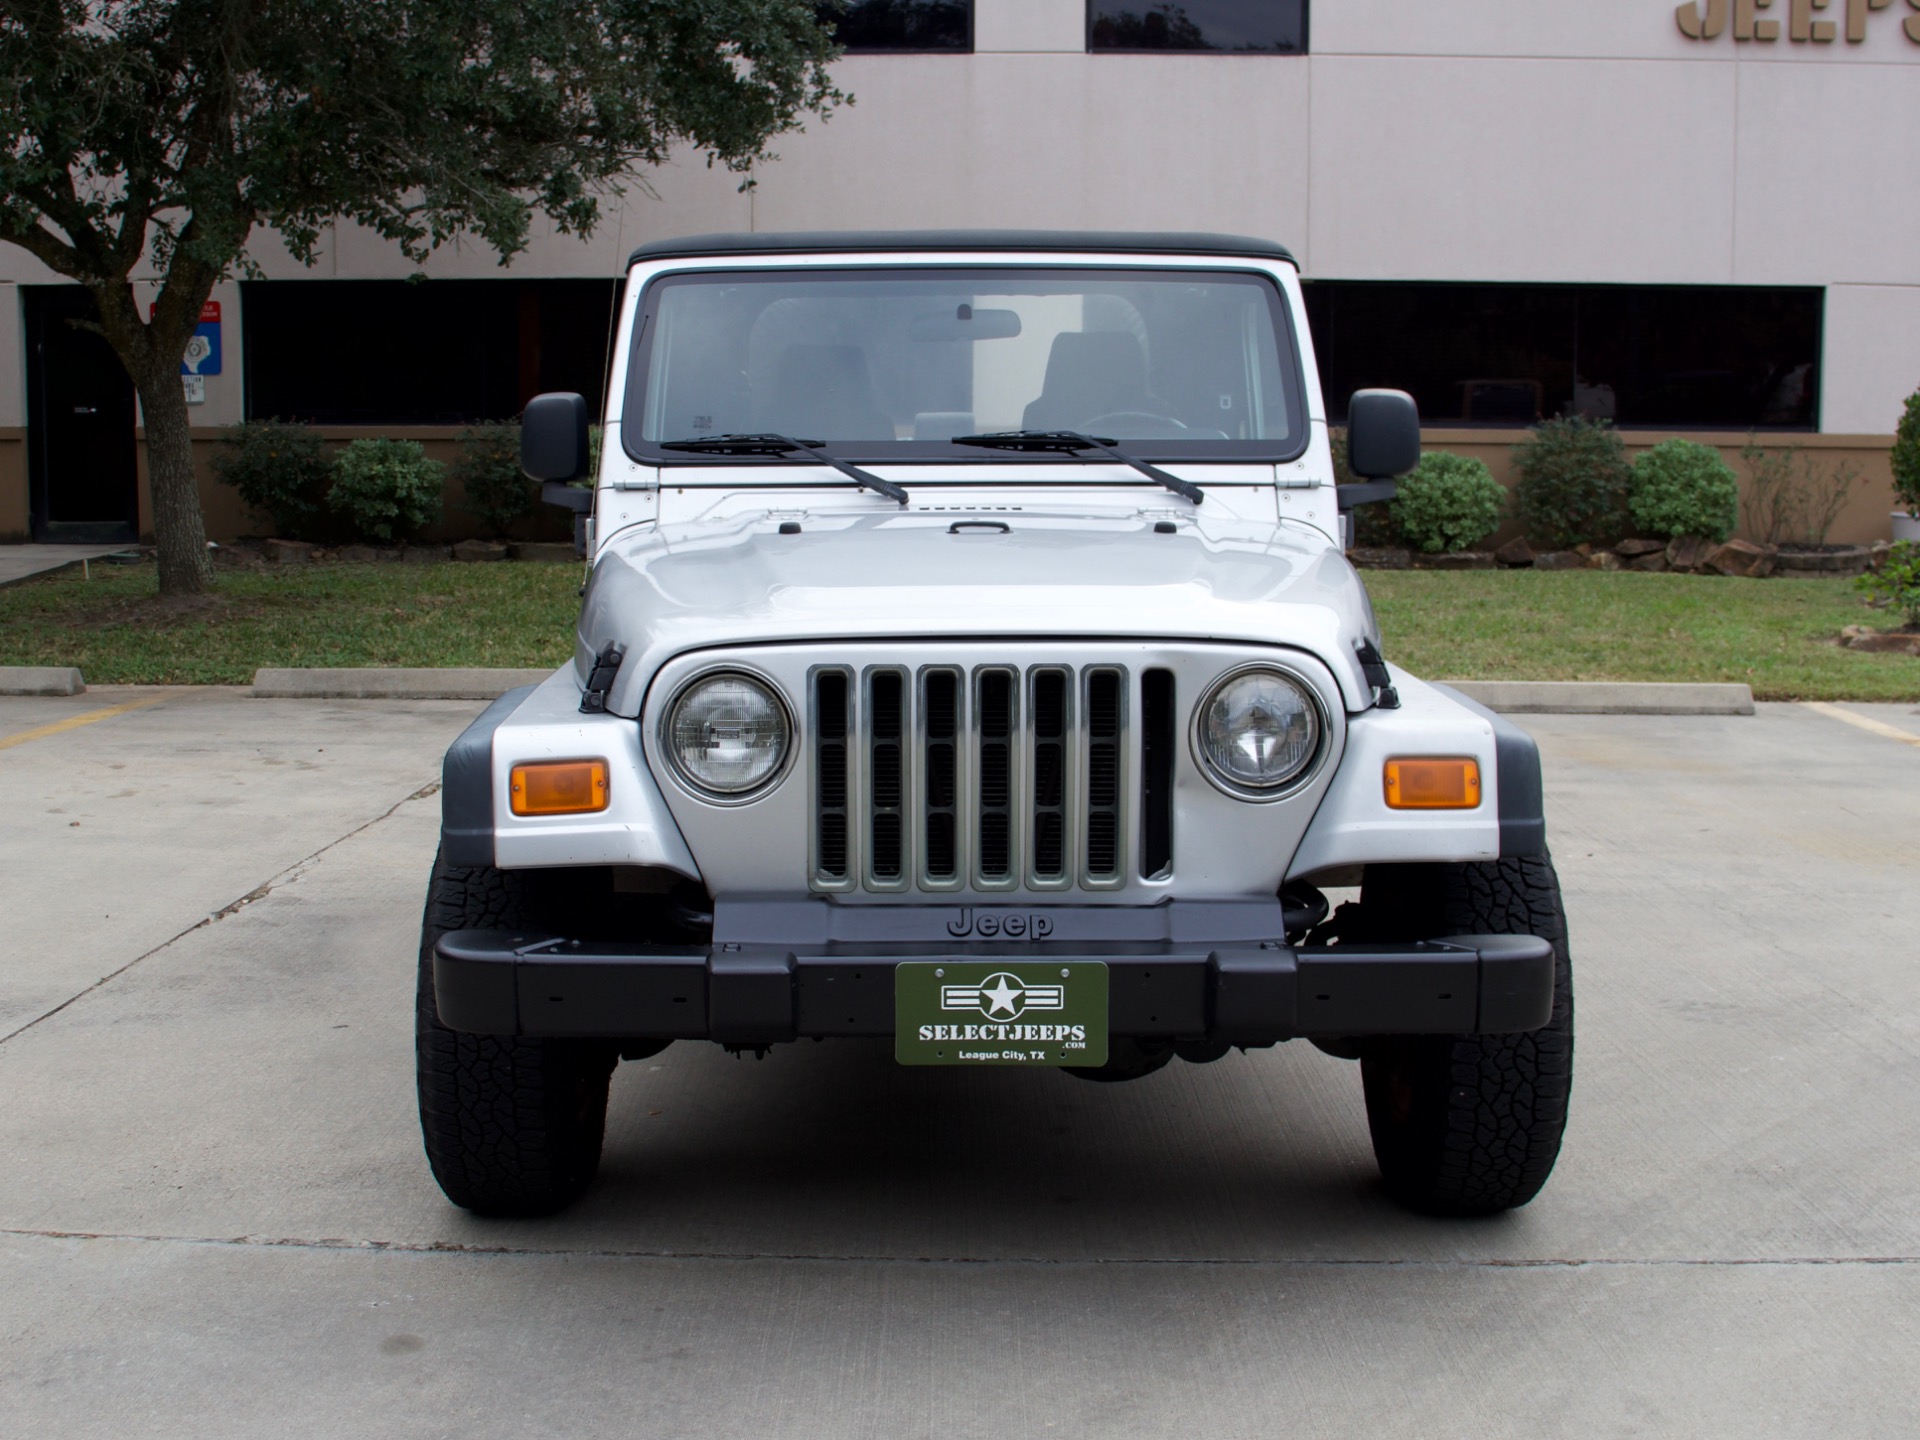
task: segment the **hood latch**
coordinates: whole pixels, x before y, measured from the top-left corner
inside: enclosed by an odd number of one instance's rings
[[[1377,708],[1390,710],[1400,708],[1400,700],[1383,657],[1371,639],[1364,638],[1354,647],[1367,684],[1374,689]]]
[[[625,647],[610,641],[596,657],[588,678],[580,707],[580,713],[597,714],[606,713],[608,697],[625,652]]]

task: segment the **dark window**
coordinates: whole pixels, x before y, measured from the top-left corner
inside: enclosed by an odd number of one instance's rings
[[[1305,295],[1329,414],[1342,420],[1352,391],[1374,385],[1404,389],[1415,395],[1425,424],[1465,426],[1528,425],[1542,418],[1573,414],[1608,419],[1625,428],[1816,429],[1823,291],[1810,288],[1514,285],[1323,281],[1308,284]]]
[[[584,393],[597,414],[602,401],[611,324],[618,280],[338,281],[247,281],[242,288],[247,415],[330,424],[463,424],[516,417],[531,396],[551,389]]]
[[[830,0],[817,6],[821,22],[833,29],[836,40],[850,52],[971,52],[973,0]]]
[[[1306,54],[1308,47],[1306,0],[1157,0],[1088,0],[1089,49],[1096,51],[1203,51],[1237,53]]]

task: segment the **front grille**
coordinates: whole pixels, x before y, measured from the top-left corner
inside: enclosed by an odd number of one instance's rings
[[[818,889],[924,890],[1111,889],[1126,885],[1133,864],[1141,877],[1169,878],[1173,864],[1171,774],[1177,726],[1169,673],[1150,669],[1139,677],[1118,666],[1005,666],[816,671],[812,679],[814,882]],[[1141,732],[1135,747],[1131,734],[1137,714]]]

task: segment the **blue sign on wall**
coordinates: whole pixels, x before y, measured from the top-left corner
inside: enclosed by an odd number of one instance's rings
[[[203,306],[195,333],[189,340],[182,360],[181,374],[188,376],[218,375],[222,372],[221,309],[219,301],[207,301]]]

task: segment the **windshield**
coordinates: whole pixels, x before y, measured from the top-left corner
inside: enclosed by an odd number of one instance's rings
[[[662,452],[659,446],[726,435],[780,435],[822,442],[837,454],[889,459],[1006,463],[1007,453],[952,443],[956,437],[1020,430],[1073,431],[1119,441],[1129,453],[1161,459],[1292,459],[1305,444],[1298,362],[1280,290],[1269,277],[1241,272],[1099,268],[891,268],[877,269],[687,273],[662,277],[647,289],[630,369],[622,435],[635,458],[658,463],[739,463],[736,456]],[[1042,464],[1070,456],[1026,456]]]

